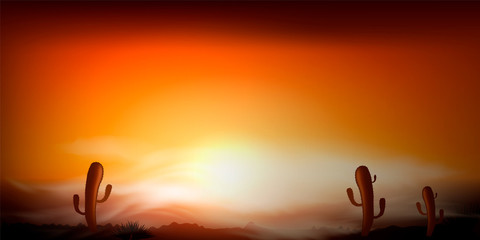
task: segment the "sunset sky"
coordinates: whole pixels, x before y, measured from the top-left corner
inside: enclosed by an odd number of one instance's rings
[[[75,2],[2,2],[1,135],[2,221],[42,223],[75,224],[86,221],[72,209],[72,195],[79,194],[82,205],[87,170],[92,161],[102,162],[105,172],[100,192],[101,197],[107,183],[114,185],[110,199],[97,206],[98,224],[115,223],[137,220],[142,224],[158,226],[172,222],[194,222],[213,227],[244,226],[249,220],[270,227],[299,227],[348,225],[359,228],[361,221],[361,209],[351,205],[345,191],[349,186],[359,198],[354,173],[358,166],[366,164],[377,179],[374,185],[376,213],[379,197],[387,198],[385,216],[375,221],[374,226],[389,225],[416,218],[423,219],[417,212],[414,202],[421,201],[421,189],[428,184],[438,193],[437,206],[452,216],[465,204],[479,202],[480,170],[480,22],[479,3],[311,3],[251,3]]]

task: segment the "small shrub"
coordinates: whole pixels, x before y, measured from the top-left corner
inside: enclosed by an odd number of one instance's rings
[[[144,225],[140,226],[138,222],[132,222],[128,221],[126,224],[122,224],[114,229],[114,235],[119,238],[122,239],[127,240],[132,239],[141,239],[150,238],[154,236],[148,231]]]

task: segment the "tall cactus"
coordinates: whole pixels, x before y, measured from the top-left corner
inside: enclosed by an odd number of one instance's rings
[[[75,211],[80,214],[85,216],[88,227],[93,232],[97,231],[96,220],[96,202],[101,203],[105,202],[108,198],[111,192],[112,187],[109,183],[106,187],[104,196],[102,200],[97,200],[98,192],[99,187],[103,177],[103,166],[98,162],[93,162],[90,166],[87,176],[85,191],[85,212],[81,212],[79,208],[79,197],[76,193],[73,197],[73,200]]]
[[[357,203],[354,198],[353,191],[351,188],[347,188],[347,194],[351,203],[355,206],[362,206],[363,209],[362,236],[366,236],[368,235],[373,223],[373,219],[379,218],[384,214],[385,206],[385,199],[383,198],[379,199],[380,211],[377,216],[374,216],[374,206],[373,201],[374,199],[372,183],[376,182],[376,175],[374,175],[374,180],[372,181],[370,173],[366,166],[360,166],[356,169],[355,176],[356,182],[359,188],[362,201],[361,203]]]
[[[440,220],[436,221],[435,200],[437,198],[437,194],[436,192],[434,197],[433,192],[430,186],[425,186],[423,189],[422,193],[426,208],[427,213],[422,212],[421,204],[422,203],[418,202],[416,204],[418,212],[422,215],[427,215],[428,222],[427,227],[427,231],[426,236],[432,236],[435,225],[441,223],[443,220],[444,214],[444,210],[440,208],[439,215],[439,219]]]

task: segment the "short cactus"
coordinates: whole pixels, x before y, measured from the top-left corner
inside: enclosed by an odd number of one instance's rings
[[[385,199],[383,198],[379,199],[380,211],[377,216],[374,216],[374,206],[373,201],[374,199],[372,183],[376,182],[376,175],[374,175],[374,180],[372,181],[370,173],[366,166],[360,166],[356,169],[355,176],[356,182],[359,188],[362,201],[361,203],[357,203],[354,198],[353,194],[353,190],[350,188],[347,189],[347,194],[351,203],[355,206],[362,206],[363,209],[362,236],[366,236],[368,235],[373,223],[373,219],[379,218],[384,214],[385,206]]]
[[[109,184],[106,186],[104,198],[100,200],[97,200],[98,192],[99,187],[103,177],[103,166],[98,162],[93,162],[90,166],[87,176],[85,192],[85,212],[81,212],[79,208],[79,197],[76,193],[73,197],[73,200],[75,211],[80,214],[85,216],[88,227],[93,232],[97,231],[96,220],[96,202],[101,203],[105,202],[108,198],[111,192],[112,186]]]
[[[441,223],[443,220],[444,214],[444,210],[440,208],[439,215],[439,219],[440,220],[436,221],[435,200],[437,198],[437,194],[436,192],[434,197],[431,187],[427,186],[426,185],[423,189],[422,193],[426,208],[427,213],[424,213],[421,208],[421,204],[422,203],[418,202],[416,204],[418,211],[421,215],[427,215],[428,222],[427,227],[427,231],[426,236],[432,236],[435,225]]]

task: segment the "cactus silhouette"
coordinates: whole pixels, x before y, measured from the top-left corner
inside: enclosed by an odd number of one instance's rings
[[[424,213],[421,208],[421,203],[419,202],[416,203],[417,208],[418,212],[422,215],[427,215],[428,222],[427,227],[427,231],[426,236],[432,236],[435,225],[441,223],[443,220],[444,214],[444,210],[440,209],[439,213],[440,217],[438,221],[436,221],[435,210],[435,200],[437,197],[437,192],[434,197],[431,187],[427,186],[426,185],[423,189],[422,193],[426,208],[427,213]]]
[[[81,212],[79,208],[79,197],[76,193],[73,197],[73,200],[75,211],[80,214],[85,216],[88,227],[93,232],[97,231],[96,220],[96,202],[101,203],[105,202],[108,198],[111,192],[112,186],[109,184],[106,186],[104,198],[100,200],[97,200],[98,190],[103,177],[103,166],[98,162],[93,162],[90,166],[87,176],[85,191],[85,212]]]
[[[372,183],[376,182],[376,175],[374,175],[374,180],[372,181],[370,173],[366,166],[360,166],[356,169],[355,176],[356,182],[359,188],[362,201],[361,203],[357,203],[354,198],[353,191],[350,187],[347,190],[347,194],[351,203],[355,206],[362,206],[363,209],[362,236],[366,236],[368,235],[373,223],[373,219],[379,218],[384,214],[385,206],[385,199],[383,198],[379,199],[380,211],[377,216],[374,216],[374,207],[373,200],[374,200]]]

